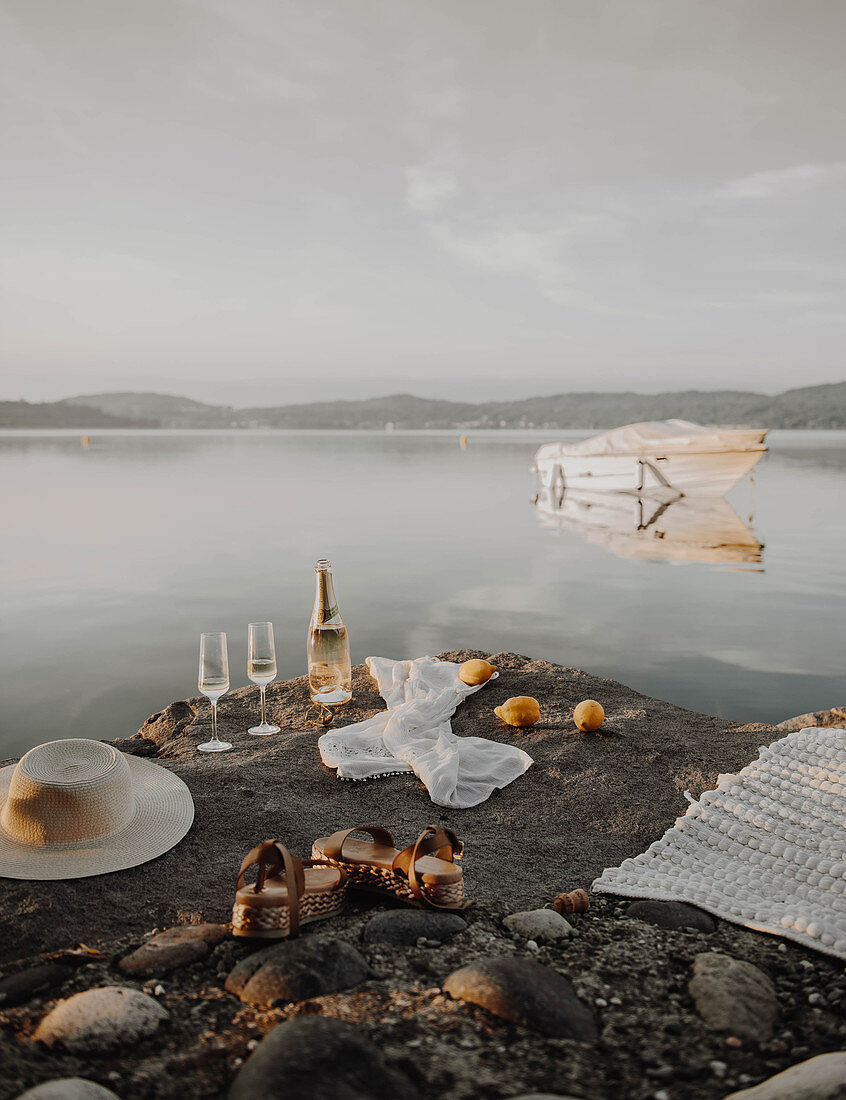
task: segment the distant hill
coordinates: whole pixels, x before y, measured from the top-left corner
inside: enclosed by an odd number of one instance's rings
[[[564,394],[477,404],[428,399],[405,394],[353,401],[333,401],[271,407],[236,408],[210,405],[182,397],[151,393],[120,393],[85,395],[42,406],[13,401],[0,404],[3,427],[75,427],[248,428],[382,430],[386,428],[411,429],[540,428],[551,431],[567,429],[609,429],[630,422],[676,418],[723,425],[777,428],[846,428],[846,381],[838,383],[790,390],[775,397],[746,391],[688,391],[661,394],[609,393]],[[96,423],[90,419],[95,413],[110,420]]]
[[[154,393],[141,393],[119,392],[70,397],[56,404],[71,406],[91,406],[111,415],[146,420],[161,428],[209,428],[242,426],[237,415],[231,408],[205,404],[188,398]]]
[[[0,401],[0,428],[34,429],[51,428],[88,430],[110,428],[156,428],[160,425],[154,420],[111,414],[98,407],[77,403],[71,406],[63,402],[49,403],[30,403],[23,401]]]

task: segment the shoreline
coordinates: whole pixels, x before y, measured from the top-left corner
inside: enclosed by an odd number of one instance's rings
[[[507,914],[543,907],[560,891],[587,887],[598,872],[646,849],[686,809],[685,789],[697,795],[756,756],[758,747],[784,735],[777,726],[739,725],[640,695],[623,685],[540,660],[504,653],[490,657],[502,674],[460,706],[453,720],[454,732],[518,744],[536,760],[527,773],[472,810],[453,811],[434,806],[413,774],[361,783],[342,782],[319,761],[304,678],[274,684],[268,693],[269,714],[284,731],[271,738],[252,738],[244,732],[254,711],[255,689],[237,688],[222,703],[221,733],[236,743],[234,751],[209,758],[194,751],[209,729],[208,704],[200,699],[178,700],[149,718],[136,736],[115,743],[120,749],[154,759],[186,780],[196,803],[195,823],[185,839],[158,860],[112,875],[60,882],[2,882],[0,981],[82,943],[101,951],[53,987],[0,1014],[3,1056],[9,1068],[0,1086],[0,1100],[11,1100],[37,1081],[75,1075],[98,1081],[123,1098],[222,1097],[260,1040],[288,1019],[315,1016],[344,1021],[382,1052],[389,1066],[409,1077],[409,1096],[469,1100],[546,1091],[597,1100],[620,1096],[645,1099],[666,1088],[669,1100],[714,1100],[801,1060],[842,1046],[840,1011],[846,991],[842,964],[793,943],[710,918],[701,928],[665,927],[629,915],[632,903],[620,897],[593,894],[589,911],[570,918],[575,933],[559,941],[530,941],[502,924]],[[244,852],[267,836],[277,836],[303,858],[315,836],[365,822],[385,825],[405,845],[431,820],[452,828],[467,845],[462,867],[475,906],[461,914],[468,928],[444,940],[414,937],[405,945],[392,946],[363,938],[370,921],[381,912],[410,913],[361,896],[352,899],[342,917],[305,927],[299,943],[341,941],[363,955],[372,976],[352,987],[272,1007],[241,1002],[224,987],[234,966],[269,943],[224,938],[195,961],[153,977],[128,974],[117,965],[156,931],[175,925],[228,921],[236,869]],[[597,1041],[552,1038],[445,995],[446,976],[469,962],[492,957],[541,966],[566,976],[597,1021]],[[39,1023],[61,998],[105,984],[146,992],[171,1015],[165,1030],[105,1056],[43,1048],[31,1039]],[[775,984],[779,1015],[771,1036],[738,1039],[703,1022],[687,990],[695,958],[706,951],[753,963]],[[492,707],[517,694],[532,694],[541,702],[541,722],[529,731],[512,730],[491,717]],[[355,666],[353,699],[338,727],[382,709],[364,666]],[[597,734],[579,734],[570,717],[573,705],[586,696],[602,700],[609,718]],[[458,662],[480,653],[456,650],[440,656]]]

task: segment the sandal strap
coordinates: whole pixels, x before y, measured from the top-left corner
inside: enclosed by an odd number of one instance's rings
[[[393,861],[393,869],[405,875],[412,893],[417,897],[438,908],[457,908],[453,905],[439,905],[424,893],[422,885],[417,876],[416,863],[422,857],[433,853],[439,858],[451,862],[463,855],[463,844],[452,831],[438,826],[428,825],[414,843],[399,853]]]
[[[262,893],[267,877],[284,876],[288,891],[289,925],[289,937],[294,937],[298,933],[300,918],[300,901],[305,889],[305,876],[303,863],[277,840],[267,840],[252,850],[242,862],[236,884],[236,892],[244,885],[245,872],[251,866],[258,864],[259,868],[255,889],[255,894]]]
[[[378,826],[361,825],[347,830],[337,831],[328,838],[324,848],[324,856],[330,860],[341,861],[343,857],[343,846],[349,836],[357,832],[366,832],[378,843],[391,848],[395,847],[393,838],[387,830]]]
[[[346,871],[341,867],[327,859],[315,859],[313,858],[300,861],[303,868],[318,867],[326,867],[335,871],[339,874],[340,878],[336,889],[340,889],[346,882],[348,877]]]

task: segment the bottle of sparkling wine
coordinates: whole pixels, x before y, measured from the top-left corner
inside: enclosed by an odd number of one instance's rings
[[[334,591],[331,564],[327,559],[321,559],[315,564],[316,584],[315,601],[308,636],[307,653],[310,697],[314,703],[332,707],[345,703],[352,697],[350,652],[347,631],[339,611]]]

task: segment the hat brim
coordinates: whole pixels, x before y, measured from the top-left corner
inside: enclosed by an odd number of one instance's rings
[[[194,804],[189,789],[180,778],[165,768],[146,759],[124,754],[129,767],[135,801],[135,811],[129,822],[119,831],[95,839],[43,846],[22,843],[13,838],[0,827],[0,877],[27,880],[59,880],[80,878],[122,870],[142,864],[163,854],[180,841],[189,831],[194,819]],[[6,801],[15,764],[0,769],[0,811]]]

